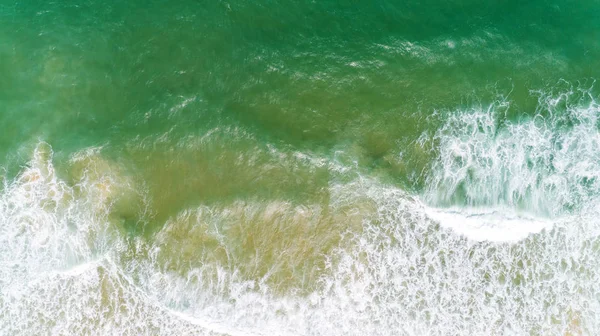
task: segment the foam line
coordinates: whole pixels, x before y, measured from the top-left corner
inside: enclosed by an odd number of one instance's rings
[[[423,205],[423,210],[428,217],[444,226],[452,229],[456,232],[470,239],[478,241],[507,242],[514,242],[525,238],[531,234],[535,234],[552,227],[555,221],[544,218],[538,218],[524,214],[518,214],[510,209],[504,208],[485,208],[481,209],[475,208],[454,207],[445,209],[443,208],[434,208]]]

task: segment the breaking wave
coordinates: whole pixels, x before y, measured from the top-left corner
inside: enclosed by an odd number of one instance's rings
[[[39,143],[28,166],[12,181],[7,181],[0,196],[0,333],[18,335],[39,333],[68,334],[296,335],[342,335],[593,334],[600,329],[599,313],[600,277],[599,239],[600,135],[598,129],[598,105],[583,94],[573,103],[574,92],[556,97],[540,96],[540,110],[527,120],[502,119],[500,104],[452,113],[431,139],[436,144],[438,159],[433,164],[425,189],[419,197],[367,177],[339,169],[338,164],[316,159],[318,165],[331,164],[332,170],[358,177],[330,183],[327,202],[296,204],[283,200],[239,201],[186,208],[171,218],[150,238],[127,235],[119,224],[120,199],[136,197],[142,199],[132,211],[141,219],[147,211],[144,187],[134,183],[118,165],[102,158],[102,149],[88,149],[72,156],[70,178],[59,178],[52,163],[52,150],[47,144]]]

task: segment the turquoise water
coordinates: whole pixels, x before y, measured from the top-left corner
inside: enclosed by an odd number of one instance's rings
[[[600,3],[596,1],[423,1],[417,2],[169,1],[0,2],[0,258],[0,334],[276,335],[592,335],[600,332],[600,240],[600,109],[596,79],[600,77]]]

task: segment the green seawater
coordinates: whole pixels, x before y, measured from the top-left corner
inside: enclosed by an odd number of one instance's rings
[[[600,76],[600,3],[595,0],[563,1],[473,1],[469,0],[381,1],[241,1],[0,1],[0,279],[0,335],[57,334],[204,335],[592,335],[600,332],[600,115],[598,80]]]

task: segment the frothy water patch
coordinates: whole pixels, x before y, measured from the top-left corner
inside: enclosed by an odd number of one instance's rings
[[[6,185],[0,199],[0,236],[3,262],[13,265],[20,272],[10,272],[1,278],[8,281],[3,287],[7,289],[13,282],[12,275],[23,277],[33,276],[41,272],[59,269],[91,259],[93,255],[102,251],[107,242],[104,238],[104,233],[96,230],[94,220],[102,220],[102,212],[92,211],[107,206],[105,197],[98,195],[89,195],[87,190],[76,190],[57,177],[51,161],[52,151],[49,145],[42,143],[36,148],[29,166],[19,175],[15,181]],[[84,179],[80,181],[85,184]]]
[[[100,149],[90,149],[74,154],[71,160],[73,180],[68,183],[57,176],[52,160],[52,149],[47,143],[40,143],[36,148],[29,163],[14,181],[6,183],[0,197],[0,334],[13,335],[48,334],[110,334],[114,333],[145,334],[165,333],[170,330],[190,331],[189,324],[162,312],[159,306],[138,299],[138,292],[112,262],[111,254],[122,242],[115,227],[111,225],[110,214],[120,196],[131,192],[133,188],[116,167],[99,156]],[[198,328],[198,334],[204,329]]]
[[[438,221],[476,239],[509,240],[525,237],[527,232],[534,233],[552,225],[552,220],[579,213],[581,206],[600,198],[600,107],[587,90],[571,90],[558,95],[540,94],[538,109],[529,119],[517,121],[508,120],[503,115],[509,104],[506,100],[484,108],[480,107],[451,113],[444,125],[438,130],[433,139],[439,146],[439,159],[434,163],[423,198],[426,203],[436,207],[451,207],[446,210],[438,209],[428,212]]]
[[[538,218],[516,213],[511,209],[506,208],[484,209],[452,207],[454,208],[433,208],[424,206],[424,211],[429,218],[442,224],[465,236],[470,239],[481,241],[504,242],[517,241],[525,238],[530,234],[538,233],[544,229],[552,227],[553,221],[545,218]]]
[[[334,249],[338,248],[346,235],[360,233],[363,218],[374,209],[372,203],[359,201],[339,207],[324,207],[318,204],[306,205],[294,205],[284,201],[266,202],[237,202],[224,206],[213,205],[186,210],[169,220],[154,239],[154,247],[148,252],[162,269],[175,270],[192,282],[201,285],[222,280],[222,270],[235,270],[235,278],[244,282],[252,282],[254,287],[277,293],[287,293],[292,290],[299,295],[313,290],[317,281],[325,271],[328,257]]]
[[[129,272],[139,275],[138,286],[153,299],[187,316],[196,316],[253,334],[314,335],[383,335],[401,334],[436,335],[459,334],[541,334],[548,335],[585,334],[599,329],[596,313],[600,307],[596,298],[600,290],[597,284],[600,279],[598,253],[600,226],[594,219],[598,214],[595,207],[589,207],[586,214],[556,222],[553,228],[511,243],[477,242],[461,236],[431,220],[422,206],[401,190],[383,186],[366,178],[354,183],[333,185],[330,192],[337,203],[331,205],[333,209],[340,205],[368,201],[374,205],[374,211],[364,212],[361,231],[349,232],[339,247],[328,253],[326,267],[313,291],[301,295],[292,289],[277,294],[259,280],[248,277],[234,264],[222,264],[216,268],[216,277],[205,278],[205,265],[165,264],[154,251],[147,260],[130,265]],[[184,243],[189,238],[173,236],[172,227],[167,227],[161,235],[170,236],[174,241],[166,245],[157,241],[155,247],[147,246],[148,250],[167,249],[178,241]],[[223,246],[225,251],[233,252],[233,247]],[[203,218],[195,217],[200,225]]]

